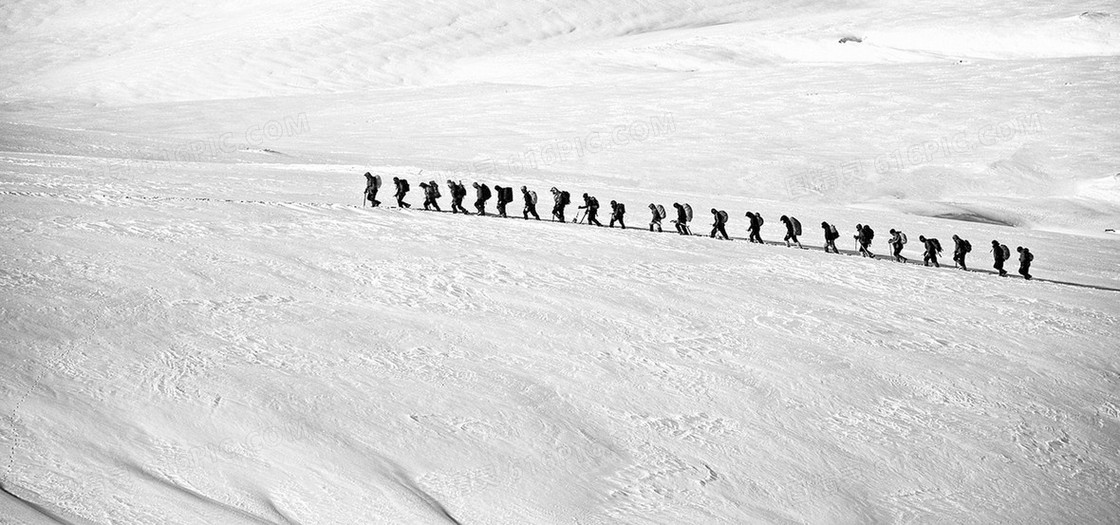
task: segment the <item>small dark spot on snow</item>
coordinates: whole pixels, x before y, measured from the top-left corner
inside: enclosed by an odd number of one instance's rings
[[[840,44],[851,42],[862,43],[862,38],[854,36],[844,36],[839,41]]]

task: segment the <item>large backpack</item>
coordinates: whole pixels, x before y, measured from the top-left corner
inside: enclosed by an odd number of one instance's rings
[[[942,251],[942,247],[938,239],[934,238],[930,239],[930,240],[937,253],[941,253]]]
[[[725,224],[729,221],[729,217],[726,211],[721,210],[718,212],[719,220],[720,224]]]
[[[899,240],[901,245],[906,245],[908,242],[908,238],[905,233],[900,231],[899,234]]]
[[[531,199],[531,201],[534,206],[537,204],[537,194],[534,190],[529,192]]]
[[[962,240],[961,244],[963,253],[970,253],[972,249],[972,247],[969,241],[967,240]]]
[[[1011,255],[1010,256],[1010,251],[1007,245],[1000,245],[1000,249],[1002,253],[1002,260],[1006,261],[1010,259]]]
[[[1033,253],[1032,253],[1028,251],[1024,251],[1027,263],[1028,262],[1032,262],[1033,260]]]
[[[758,226],[760,227],[764,224],[764,220],[760,213],[755,213],[755,217],[756,217],[758,222]]]
[[[667,215],[665,208],[661,205],[657,205],[656,207],[658,216],[658,220],[666,219]]]
[[[408,181],[405,179],[400,179],[400,184],[402,194],[403,193],[410,191],[410,187]]]
[[[570,193],[567,191],[562,191],[560,194],[560,204],[562,205],[566,205],[570,204]]]
[[[617,203],[617,212],[619,216],[624,215],[626,211],[625,209],[625,205],[622,203]]]
[[[600,207],[599,203],[596,198],[592,196],[593,197],[589,197],[588,203],[590,208],[598,209]]]
[[[480,199],[484,201],[489,199],[492,195],[491,191],[488,186],[484,185],[480,185]]]
[[[864,225],[861,233],[862,233],[866,240],[870,244],[874,237],[874,232],[872,228],[868,225]]]
[[[829,226],[830,234],[831,234],[828,239],[829,240],[835,240],[839,238],[839,233],[837,229],[835,224],[830,224]]]
[[[691,222],[693,218],[693,211],[691,205],[686,203],[684,206],[685,211],[686,215],[686,222]]]
[[[432,192],[434,197],[436,198],[440,198],[442,196],[440,190],[439,191],[439,186],[435,181],[431,181],[430,183],[429,181],[429,187],[432,188]]]
[[[793,224],[795,235],[800,236],[802,235],[802,226],[798,219],[793,217],[789,217]]]
[[[503,200],[508,203],[509,202],[513,202],[514,199],[512,187],[504,187],[503,190]]]

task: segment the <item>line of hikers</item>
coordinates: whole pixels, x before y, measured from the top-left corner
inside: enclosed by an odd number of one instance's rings
[[[513,187],[494,186],[493,192],[487,185],[473,182],[476,199],[473,204],[478,215],[486,215],[486,204],[496,192],[498,216],[507,218],[507,206],[514,201]],[[598,219],[599,201],[585,192],[582,196],[583,203],[572,222],[603,226]],[[875,233],[869,225],[857,224],[854,236],[856,251],[864,257],[877,258],[870,250]],[[938,239],[919,236],[919,240],[923,245],[923,262],[925,266],[941,267],[938,260],[944,250]],[[671,221],[680,235],[693,235],[689,225],[693,219],[693,210],[689,204],[674,203],[676,218]],[[785,229],[784,240],[788,248],[794,244],[804,249],[798,238],[804,233],[798,218],[783,215],[779,218]],[[571,204],[570,193],[554,187],[550,189],[553,199],[552,217],[554,221],[565,222],[565,208]],[[451,192],[451,212],[468,214],[462,203],[468,192],[464,183],[448,180],[447,185]],[[1006,276],[1005,263],[1011,259],[1010,248],[994,239],[991,243],[994,265],[1000,276]],[[419,183],[424,192],[424,209],[442,211],[437,201],[441,196],[438,183],[433,180]],[[909,260],[900,253],[909,240],[902,230],[890,229],[891,237],[888,242],[893,260],[904,263]],[[731,240],[725,228],[729,219],[728,212],[712,208],[713,222],[710,237]],[[967,270],[965,258],[973,249],[969,241],[953,235],[954,246],[953,259],[956,268]],[[537,193],[522,185],[523,216],[527,221],[530,215],[539,221]],[[760,233],[764,220],[760,213],[747,211],[749,239],[753,243],[764,243]],[[363,203],[368,200],[375,208],[382,203],[375,198],[382,183],[380,176],[365,172],[367,183]],[[822,221],[826,253],[841,253],[834,242],[841,237],[835,224]],[[1018,273],[1028,280],[1032,278],[1029,272],[1034,256],[1027,248],[1017,247],[1019,266]],[[668,217],[664,206],[652,203],[648,205],[651,212],[650,231],[662,232],[662,220]],[[395,196],[399,208],[411,208],[404,200],[411,187],[406,180],[394,176]],[[612,200],[609,227],[613,228],[616,222],[625,230],[625,204]]]

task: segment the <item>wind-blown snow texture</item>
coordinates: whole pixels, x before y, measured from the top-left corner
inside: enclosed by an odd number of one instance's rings
[[[1113,522],[1120,513],[1120,265],[1120,244],[1103,230],[1120,224],[1120,100],[1116,97],[1120,20],[1113,4],[962,2],[558,2],[70,2],[6,1],[0,11],[0,404],[0,523],[620,523]],[[807,251],[649,232],[359,207],[366,171],[411,179],[415,208],[422,179],[480,181],[538,190],[546,217],[549,186],[626,202],[630,226],[645,227],[647,203],[691,202],[702,232],[711,206],[729,211],[731,235],[745,235],[745,210],[761,211],[767,240],[780,238],[780,214],[796,215],[805,226]],[[845,250],[857,221],[876,227],[875,252],[885,253],[888,228],[901,227],[912,241],[903,254],[918,259],[918,235],[972,239],[971,267],[991,268],[990,239],[1034,250],[1036,282],[821,253],[821,220],[839,223]]]

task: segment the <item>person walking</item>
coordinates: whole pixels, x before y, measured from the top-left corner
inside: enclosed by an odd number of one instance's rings
[[[449,179],[447,184],[451,193],[452,203],[451,208],[453,213],[458,213],[469,214],[462,204],[463,200],[467,193],[465,186],[461,181],[457,183]]]
[[[521,189],[524,201],[523,216],[526,221],[531,214],[535,219],[539,221],[541,220],[536,210],[537,197],[536,193],[529,190],[523,185]]]
[[[924,244],[924,256],[923,260],[924,266],[928,266],[932,263],[933,267],[939,267],[939,263],[937,257],[942,253],[942,247],[938,239],[934,238],[927,238],[920,234],[919,240]]]
[[[499,216],[503,218],[507,217],[506,211],[507,199],[506,201],[508,188],[496,185],[494,187],[494,191],[497,195],[496,207],[498,211]]]
[[[760,235],[760,230],[764,222],[762,216],[756,212],[747,212],[746,215],[750,221],[748,226],[749,232],[749,242],[756,243],[764,244],[764,242]]]
[[[683,205],[679,203],[674,203],[673,205],[677,213],[677,218],[674,222],[678,233],[682,235],[688,235],[691,233],[687,226],[687,212]]]
[[[1004,262],[1010,258],[1009,250],[997,240],[992,240],[992,247],[991,252],[993,253],[994,263],[993,267],[998,271],[999,276],[1003,277],[1007,275],[1007,272],[1004,267]]]
[[[834,253],[840,253],[834,242],[840,237],[838,231],[835,225],[822,221],[821,226],[824,231],[824,235],[825,243],[824,250],[827,254],[831,251]]]
[[[797,237],[801,234],[801,224],[796,218],[782,215],[779,220],[786,226],[786,234],[784,239],[788,247],[791,247],[791,242],[797,245],[799,248],[804,249]]]
[[[410,189],[408,181],[397,177],[393,178],[396,190],[395,195],[394,195],[397,201],[398,207],[406,209],[412,207],[403,200]]]
[[[584,205],[579,207],[579,209],[586,209],[586,218],[589,225],[603,226],[597,219],[597,213],[599,208],[599,204],[596,198],[583,193]]]
[[[657,228],[657,232],[662,232],[662,226],[661,221],[665,218],[663,214],[664,210],[653,203],[649,203],[649,208],[652,214],[651,221],[649,225],[649,231],[653,232],[655,227]]]
[[[874,231],[869,225],[857,224],[855,238],[857,242],[858,252],[864,257],[869,257],[875,260],[875,255],[870,252],[869,248],[873,240],[874,235]]]
[[[433,208],[437,211],[442,211],[440,208],[436,199],[439,197],[438,186],[434,181],[422,183],[420,185],[424,192],[425,199],[423,203],[424,209],[429,211]]]
[[[963,270],[967,270],[965,262],[966,255],[971,252],[972,248],[970,242],[959,237],[958,235],[954,234],[952,238],[955,244],[953,258],[955,266]]]
[[[554,220],[561,222],[565,222],[564,210],[566,206],[570,204],[570,192],[558,190],[555,186],[550,189],[554,199],[554,206],[552,213]]]
[[[371,203],[372,207],[378,207],[381,203],[376,198],[376,196],[380,186],[380,176],[374,176],[369,172],[364,173],[367,183],[365,190],[365,199]]]
[[[895,261],[904,263],[909,260],[900,254],[908,240],[905,234],[900,230],[892,229],[889,230],[892,236],[888,243],[892,249],[892,255]]]
[[[1030,272],[1030,267],[1033,261],[1033,254],[1026,248],[1020,246],[1016,249],[1019,254],[1020,267],[1018,273],[1023,276],[1024,279],[1028,280],[1032,279]]]
[[[728,218],[727,212],[718,210],[712,207],[711,212],[713,215],[713,227],[711,231],[710,238],[716,238],[717,234],[721,235],[724,240],[730,240],[725,228]]]
[[[476,189],[476,200],[474,205],[479,215],[486,215],[485,208],[486,201],[490,199],[491,195],[491,190],[484,184],[480,184],[479,182],[475,182],[471,185]]]
[[[609,225],[612,229],[616,220],[620,225],[621,229],[626,229],[624,222],[625,208],[624,203],[619,203],[613,200],[610,203],[612,211],[611,217]]]

